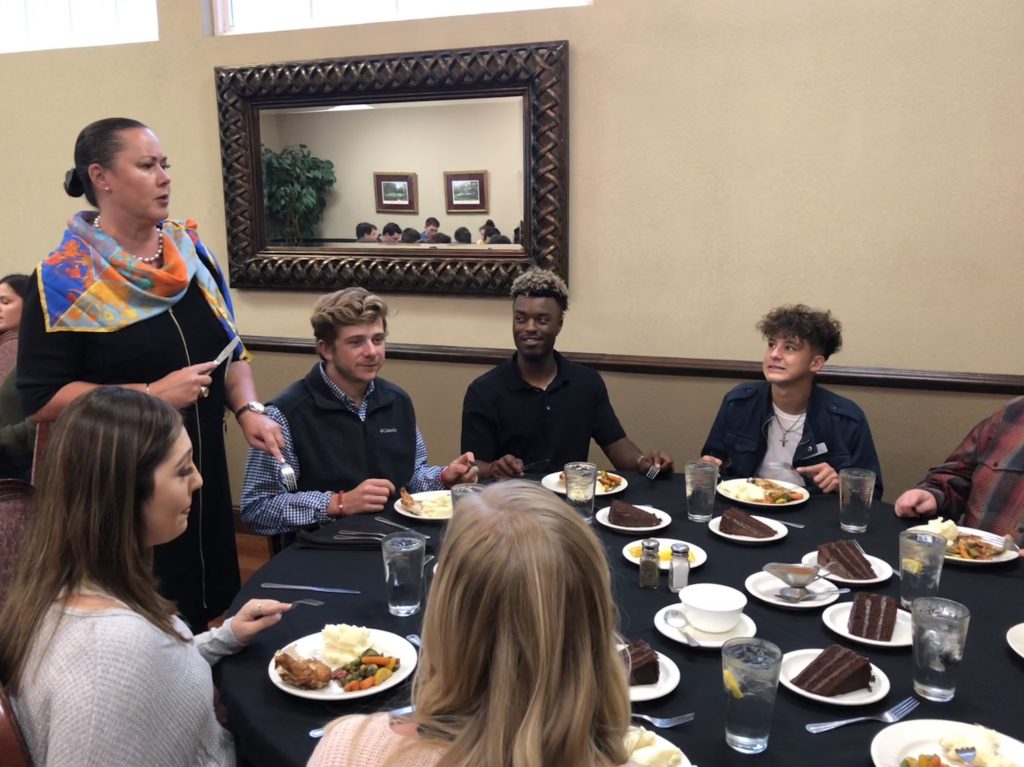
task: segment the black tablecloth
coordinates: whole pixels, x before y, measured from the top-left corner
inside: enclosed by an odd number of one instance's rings
[[[662,636],[652,625],[655,612],[678,599],[667,590],[664,575],[659,591],[639,589],[637,567],[622,558],[622,545],[638,537],[594,525],[606,547],[624,636],[644,640],[679,664],[682,680],[676,691],[658,700],[634,705],[636,712],[665,716],[696,710],[695,722],[659,733],[683,748],[689,759],[703,767],[749,764],[752,758],[762,765],[870,765],[869,745],[882,723],[861,723],[814,736],[803,730],[804,723],[878,713],[912,693],[911,649],[884,649],[853,643],[834,634],[821,622],[823,608],[795,611],[772,606],[750,596],[746,612],[757,624],[757,635],[778,644],[784,652],[839,642],[867,656],[890,678],[891,690],[881,703],[855,708],[826,705],[800,697],[780,685],[768,751],[757,757],[741,756],[724,745],[720,651],[691,649]],[[291,547],[278,554],[247,583],[233,605],[234,612],[250,597],[292,599],[311,594],[260,589],[264,581],[360,588],[360,596],[317,594],[325,607],[296,607],[275,627],[258,636],[249,648],[220,662],[214,672],[241,755],[254,765],[299,765],[305,763],[315,746],[307,731],[339,715],[391,709],[409,701],[409,681],[379,695],[348,702],[325,704],[288,695],[272,685],[266,672],[274,651],[295,639],[320,630],[326,622],[365,625],[401,634],[418,632],[421,615],[399,619],[388,614],[383,594],[383,566],[380,551],[329,551]],[[971,609],[971,621],[956,699],[946,704],[923,702],[909,718],[938,718],[981,723],[1011,735],[1022,733],[1020,712],[1024,710],[1024,661],[1005,643],[1006,630],[1024,620],[1024,568],[1017,562],[984,566],[945,565],[939,594],[964,603]],[[869,553],[897,566],[898,533],[909,524],[894,517],[890,504],[874,503],[867,533],[850,537],[839,530],[837,496],[815,496],[803,507],[761,512],[778,518],[806,523],[806,529],[792,529],[782,541],[760,546],[738,545],[714,536],[707,527],[686,520],[681,477],[652,480],[628,474],[629,487],[617,497],[630,502],[652,504],[674,515],[673,523],[655,535],[686,540],[703,547],[710,555],[706,564],[692,572],[690,582],[719,582],[743,590],[743,581],[769,561],[795,562],[823,541],[855,537]],[[334,523],[347,529],[390,530],[367,515]],[[414,522],[389,510],[387,516],[440,539],[444,525]],[[896,577],[868,589],[898,596],[899,581]]]

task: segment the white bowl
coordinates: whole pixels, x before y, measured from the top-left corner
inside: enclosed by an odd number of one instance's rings
[[[678,593],[688,621],[696,628],[706,633],[723,633],[732,630],[739,622],[747,602],[746,596],[739,590],[723,585],[711,583],[702,583],[688,586]]]

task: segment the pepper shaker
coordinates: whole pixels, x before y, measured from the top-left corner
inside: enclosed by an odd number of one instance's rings
[[[655,539],[646,539],[641,542],[642,551],[639,566],[639,584],[641,588],[658,589],[660,577],[659,542]]]

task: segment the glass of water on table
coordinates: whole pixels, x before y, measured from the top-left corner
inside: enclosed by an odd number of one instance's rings
[[[938,597],[924,597],[913,600],[912,611],[913,678],[914,692],[930,701],[945,702],[953,699],[965,646],[970,617],[969,609],[961,603]]]
[[[919,597],[934,596],[938,590],[946,548],[946,540],[943,536],[922,530],[909,529],[899,534],[900,575],[900,594],[901,606],[905,609],[910,609],[912,602]]]
[[[781,667],[782,653],[779,647],[763,639],[751,638],[734,638],[725,642],[722,648],[723,679],[725,703],[725,741],[731,748],[741,753],[752,754],[763,752],[767,747],[770,732],[773,709]]]
[[[596,464],[585,462],[571,462],[564,465],[563,472],[565,477],[566,499],[569,505],[576,509],[588,524],[592,523],[594,512],[594,501],[598,469]]]
[[[389,612],[397,616],[412,616],[419,611],[423,600],[424,580],[423,570],[426,538],[422,535],[413,531],[399,531],[383,537],[382,548],[386,582],[386,593]]]

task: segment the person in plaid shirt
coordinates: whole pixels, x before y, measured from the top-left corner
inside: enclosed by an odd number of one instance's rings
[[[895,513],[901,517],[929,517],[939,515],[955,520],[962,525],[1013,537],[1018,544],[1024,543],[1024,397],[1019,397],[975,426],[943,464],[931,469],[925,479],[916,487],[901,494],[895,504]]]

